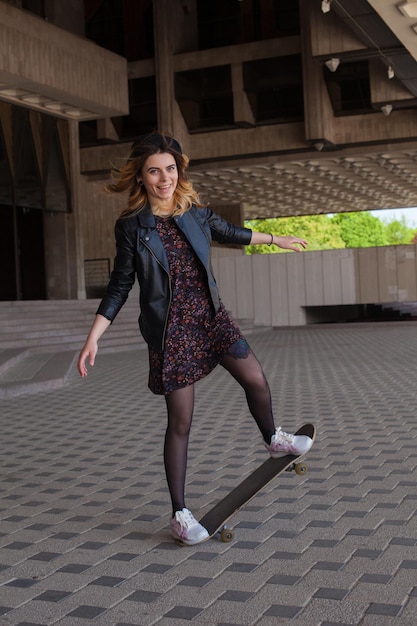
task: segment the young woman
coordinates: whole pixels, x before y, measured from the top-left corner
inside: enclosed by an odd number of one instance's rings
[[[78,360],[78,371],[82,377],[87,376],[86,362],[93,367],[98,348],[98,341],[125,302],[136,276],[140,287],[140,330],[149,347],[149,388],[153,393],[165,396],[168,420],[164,446],[164,463],[172,504],[171,532],[175,538],[190,546],[208,539],[208,533],[196,520],[185,504],[185,485],[188,443],[194,405],[194,383],[208,374],[220,363],[244,389],[249,409],[257,424],[269,454],[274,457],[290,453],[298,454],[307,452],[312,443],[310,438],[286,433],[274,424],[269,386],[261,366],[238,327],[227,312],[221,300],[211,266],[211,241],[244,245],[271,243],[297,252],[308,244],[301,238],[258,233],[229,223],[201,204],[198,196],[186,174],[189,161],[176,140],[169,136],[156,132],[139,138],[134,144],[126,164],[113,172],[115,181],[106,188],[109,193],[128,193],[127,208],[116,222],[115,233],[117,251],[109,284]]]

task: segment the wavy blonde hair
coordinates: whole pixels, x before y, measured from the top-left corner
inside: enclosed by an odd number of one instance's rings
[[[112,171],[113,182],[106,185],[104,189],[107,194],[128,192],[128,204],[126,209],[122,212],[120,217],[129,217],[135,215],[147,204],[148,198],[145,187],[137,182],[138,176],[141,176],[143,167],[147,159],[153,154],[164,153],[170,154],[175,158],[178,174],[178,181],[173,196],[176,207],[173,215],[181,215],[190,209],[192,205],[203,206],[186,173],[189,162],[189,158],[183,153],[180,144],[170,135],[154,132],[138,138],[133,144],[127,161],[122,167],[115,167]]]

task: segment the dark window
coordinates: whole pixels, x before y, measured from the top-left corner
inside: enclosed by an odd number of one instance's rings
[[[233,127],[234,123],[233,112],[233,103],[230,66],[219,66],[203,69],[175,73],[175,95],[187,125],[189,131],[204,131],[224,129]]]
[[[88,147],[96,145],[101,142],[97,138],[97,124],[96,120],[91,120],[89,121],[83,121],[79,122],[79,143],[81,148]]]
[[[4,141],[3,136],[1,125],[0,126],[0,205],[12,205],[13,199],[12,181],[11,174]]]
[[[300,34],[298,0],[290,0],[286,3],[282,0],[244,0],[240,2],[236,0],[197,0],[199,49],[206,49],[274,38]]]
[[[44,2],[43,0],[22,0],[22,8],[39,16],[45,18]]]
[[[21,296],[23,300],[40,300],[45,299],[46,295],[45,265],[44,256],[44,243],[43,220],[42,210],[24,207],[17,207],[17,227],[19,247],[20,263],[20,282]]]
[[[113,118],[113,123],[120,138],[123,139],[132,139],[139,134],[149,132],[157,128],[158,124],[157,118],[156,85],[155,76],[135,79],[129,80],[129,115]]]
[[[294,0],[290,2],[283,2],[283,0],[274,0],[274,13],[275,37],[292,36],[300,34],[299,13],[298,1]]]
[[[244,88],[247,94],[255,119],[256,123],[273,123],[299,121],[304,118],[301,58],[298,54],[286,57],[279,57],[243,63]]]
[[[119,0],[104,0],[94,12],[92,7],[89,15],[88,6],[86,6],[86,36],[96,42],[98,45],[118,54],[124,56],[125,54],[123,17],[123,3]],[[98,3],[93,3],[94,8]],[[87,2],[86,5],[92,4]]]
[[[15,191],[16,197],[16,203],[23,207],[40,209],[43,208],[42,198],[43,193],[40,175],[30,122],[29,114],[27,110],[19,107],[13,107],[12,112],[13,125],[15,136],[16,156],[16,176],[15,174],[16,187]]]
[[[156,83],[155,76],[133,79],[128,81],[129,93],[129,114],[124,116],[113,117],[112,121],[118,136],[121,140],[127,140],[134,139],[137,135],[149,132],[158,128],[156,91]],[[97,139],[97,121],[90,121],[80,122],[79,129],[80,147],[88,147],[105,143],[109,143],[109,139]]]
[[[243,2],[239,2],[236,0],[197,0],[199,49],[206,49],[241,43],[242,39],[241,24],[241,14]]]
[[[335,115],[361,114],[374,112],[371,102],[368,61],[360,61],[358,62],[341,62],[335,72],[331,72],[325,65],[323,69],[325,81],[333,109]]]
[[[99,2],[91,0],[84,0],[86,27],[86,36],[101,46],[127,58],[128,62],[153,57],[154,53],[152,0],[144,0],[140,2],[133,0],[103,0]]]
[[[15,239],[16,222],[14,209],[10,204],[4,205],[0,204],[0,262],[2,269],[2,278],[0,282],[0,301],[17,299],[17,283],[16,260],[16,254],[15,250],[17,246]]]

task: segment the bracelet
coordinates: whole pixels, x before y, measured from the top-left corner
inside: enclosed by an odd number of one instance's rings
[[[273,243],[273,234],[271,233],[269,233],[269,236],[271,237],[271,241],[266,245],[271,246]]]

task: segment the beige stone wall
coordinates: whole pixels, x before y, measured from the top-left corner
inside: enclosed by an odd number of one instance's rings
[[[106,195],[103,190],[106,179],[101,177],[89,179],[88,177],[82,175],[80,183],[81,225],[83,233],[84,245],[83,249],[84,253],[84,259],[91,259],[107,257],[113,259],[115,251],[114,242],[114,225],[117,218],[125,207],[126,203],[125,198],[114,195]]]
[[[324,308],[314,320],[314,313],[307,312],[306,307],[343,307],[347,305],[380,304],[417,301],[417,245],[403,245],[398,246],[293,253],[214,258],[214,267],[223,300],[236,318],[253,320],[257,325],[274,326],[287,326],[302,325],[312,321],[325,321]]]

